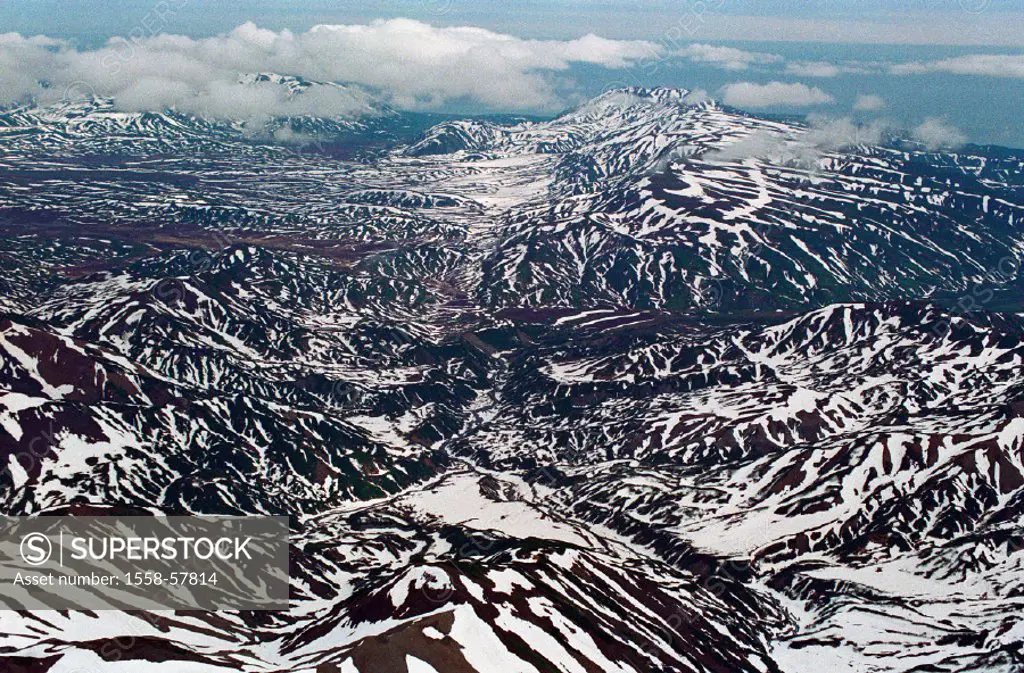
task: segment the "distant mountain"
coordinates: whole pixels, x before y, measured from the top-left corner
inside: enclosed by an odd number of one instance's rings
[[[296,101],[296,110],[337,108],[342,113],[328,116],[307,113],[254,119],[229,119],[172,109],[140,112],[123,110],[115,99],[87,93],[47,107],[23,107],[0,112],[0,129],[6,145],[12,149],[23,148],[28,151],[58,150],[66,154],[118,154],[128,156],[146,156],[160,153],[197,152],[214,153],[237,150],[247,144],[277,144],[301,146],[316,142],[327,143],[377,132],[401,117],[400,113],[361,87],[316,81],[272,73],[247,73],[239,76],[239,84],[248,87],[271,86],[283,92],[285,100]]]

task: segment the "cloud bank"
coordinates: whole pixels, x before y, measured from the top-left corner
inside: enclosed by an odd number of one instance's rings
[[[1024,78],[1024,54],[973,54],[933,61],[904,63],[895,65],[890,68],[890,73],[903,75],[933,73],[945,73],[961,75],[988,76],[1014,78]]]
[[[820,168],[820,162],[828,152],[863,146],[877,145],[882,142],[888,131],[884,123],[859,124],[849,118],[835,118],[822,115],[809,115],[807,129],[794,133],[781,133],[769,131],[756,131],[733,143],[705,155],[703,159],[713,162],[735,162],[753,158],[776,165],[794,166],[814,172]]]
[[[843,75],[877,75],[881,74],[902,75],[941,73],[958,75],[1015,78],[1024,78],[1024,53],[984,54],[970,54],[930,61],[897,62],[852,60],[839,62],[792,60],[776,54],[747,51],[731,47],[696,42],[674,52],[670,55],[698,63],[735,71],[741,71],[753,68],[763,72],[778,72],[800,77],[833,78]]]
[[[775,107],[804,107],[832,103],[834,98],[817,87],[810,87],[802,83],[785,83],[774,81],[767,84],[759,84],[748,82],[739,82],[726,85],[721,91],[723,102],[729,105],[744,108]]]
[[[855,111],[876,111],[887,107],[887,103],[883,97],[873,94],[864,94],[858,96],[853,107]]]
[[[574,40],[527,40],[475,27],[437,27],[409,19],[392,19],[361,25],[321,25],[303,33],[265,30],[249,22],[223,35],[202,39],[162,34],[137,39],[115,38],[96,50],[78,50],[68,43],[43,37],[26,38],[17,34],[0,35],[0,100],[8,102],[32,99],[48,102],[59,100],[70,86],[111,96],[123,110],[170,108],[214,117],[245,118],[255,115],[303,114],[348,115],[366,103],[350,90],[328,86],[296,96],[276,82],[240,83],[238,79],[246,73],[267,72],[298,76],[313,81],[355,83],[380,92],[389,101],[404,108],[433,108],[458,99],[501,110],[540,110],[560,107],[559,76],[575,64],[590,64],[610,69],[623,68],[660,53],[660,46],[645,41],[609,40],[591,34]]]
[[[677,51],[676,55],[686,58],[694,62],[706,64],[730,70],[745,70],[753,64],[761,64],[782,62],[784,57],[773,54],[746,51],[730,47],[706,44],[691,44]]]
[[[786,72],[799,76],[828,78],[838,76],[843,70],[837,65],[827,62],[798,62],[787,64]]]
[[[963,144],[966,140],[965,135],[955,127],[938,118],[929,118],[912,130],[912,138],[924,144],[927,149],[934,150],[955,147]]]

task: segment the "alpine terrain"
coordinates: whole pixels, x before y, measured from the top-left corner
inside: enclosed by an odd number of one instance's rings
[[[1024,153],[992,146],[935,152],[896,133],[869,134],[787,119],[754,117],[682,89],[612,90],[552,119],[458,118],[398,111],[355,87],[344,87],[358,112],[347,118],[296,117],[233,124],[177,112],[127,112],[99,97],[0,110],[0,513],[20,516],[71,513],[286,514],[291,516],[291,610],[277,613],[0,612],[0,669],[13,672],[594,673],[1024,672],[1024,248]],[[298,97],[326,84],[260,72],[242,81],[276,82]]]

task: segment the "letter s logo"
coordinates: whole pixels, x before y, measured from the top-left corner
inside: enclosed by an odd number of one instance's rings
[[[32,533],[25,536],[22,541],[20,547],[20,552],[23,559],[29,566],[40,566],[46,563],[52,555],[52,543],[48,537],[40,533]]]

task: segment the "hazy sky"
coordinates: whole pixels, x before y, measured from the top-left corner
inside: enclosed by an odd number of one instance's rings
[[[570,38],[591,31],[607,37],[658,40],[667,33],[683,31],[695,39],[993,45],[1024,46],[1024,0],[478,0],[383,0],[376,2],[345,0],[165,0],[167,5],[178,8],[172,20],[174,31],[199,37],[226,31],[248,20],[269,28],[303,30],[320,23],[354,23],[379,18],[410,17],[441,25],[470,24],[528,37]],[[0,4],[0,30],[95,40],[125,33],[142,23],[161,0],[3,0]]]

